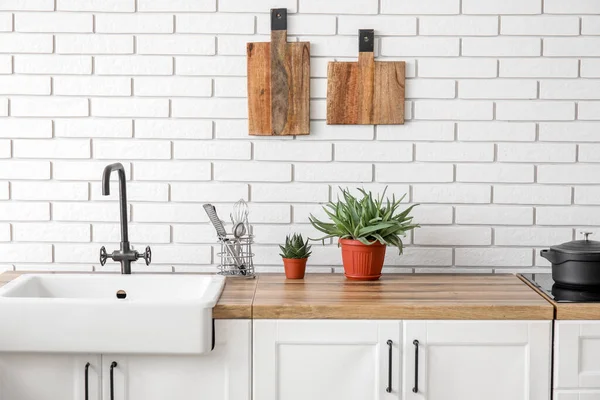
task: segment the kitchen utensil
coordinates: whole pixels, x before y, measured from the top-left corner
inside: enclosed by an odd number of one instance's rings
[[[236,238],[238,238],[244,235],[246,232],[245,224],[241,222],[235,224],[233,229],[233,233]]]
[[[233,222],[236,223],[242,222],[246,222],[249,211],[247,203],[242,199],[241,199],[235,203],[233,207],[233,212],[231,216]]]
[[[227,234],[222,222],[218,217],[215,207],[211,204],[204,204],[203,207],[208,215],[209,219],[215,228],[220,241],[224,244],[225,249],[243,275],[246,268],[235,247],[231,242],[229,238],[227,238]]]
[[[310,82],[310,42],[287,42],[287,9],[271,9],[271,43],[263,42],[247,43],[248,104],[249,112],[249,135],[302,135],[309,134]]]
[[[218,217],[215,207],[211,204],[204,204],[203,207],[208,215],[209,219],[215,228],[217,232],[219,238],[225,238],[227,234],[225,229],[221,221]]]
[[[249,212],[247,203],[242,199],[234,204],[233,211],[231,217],[233,225],[233,233],[236,238],[243,236],[247,231],[246,227],[248,214]]]
[[[588,239],[591,232],[584,232],[584,240],[578,240],[564,243],[560,245],[550,247],[550,249],[541,250],[540,255],[548,260],[552,263],[552,277],[557,285],[568,288],[578,288],[594,286],[600,287],[600,242]]]
[[[329,62],[328,67],[327,112],[327,124],[404,124],[405,90],[405,62],[374,62],[374,30],[359,30],[359,55],[358,62]]]
[[[253,258],[254,254],[252,251],[253,237],[247,234],[237,239],[230,240],[235,243],[236,251],[239,258],[243,263],[244,267],[241,271],[237,264],[230,255],[230,251],[226,247],[225,242],[220,241],[220,249],[216,254],[219,261],[218,269],[220,274],[231,276],[242,276],[246,278],[250,278],[254,277],[254,273]]]

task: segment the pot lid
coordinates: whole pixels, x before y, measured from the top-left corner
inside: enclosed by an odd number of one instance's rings
[[[550,249],[559,252],[573,254],[600,254],[600,241],[589,240],[589,235],[593,234],[590,232],[583,232],[585,239],[567,242],[556,246],[552,246]]]

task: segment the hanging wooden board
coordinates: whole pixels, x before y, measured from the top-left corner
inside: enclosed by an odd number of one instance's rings
[[[271,43],[263,42],[247,43],[247,50],[249,129],[249,135],[309,135],[310,117],[310,42],[287,42],[287,9],[271,9]]]
[[[405,86],[405,62],[374,62],[374,30],[359,30],[359,55],[358,62],[329,62],[328,67],[327,110],[327,124],[349,124],[356,125],[379,124],[404,124]]]

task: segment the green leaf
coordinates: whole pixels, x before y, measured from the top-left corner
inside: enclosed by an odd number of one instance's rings
[[[360,236],[366,236],[371,233],[384,230],[384,229],[392,227],[396,225],[397,224],[391,223],[378,223],[378,224],[366,227],[360,230],[359,235]]]

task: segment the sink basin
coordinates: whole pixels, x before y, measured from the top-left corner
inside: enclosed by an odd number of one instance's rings
[[[51,352],[145,354],[204,354],[212,349],[212,311],[224,287],[225,277],[216,275],[127,275],[81,274],[31,274],[21,276],[0,288],[0,352]]]

